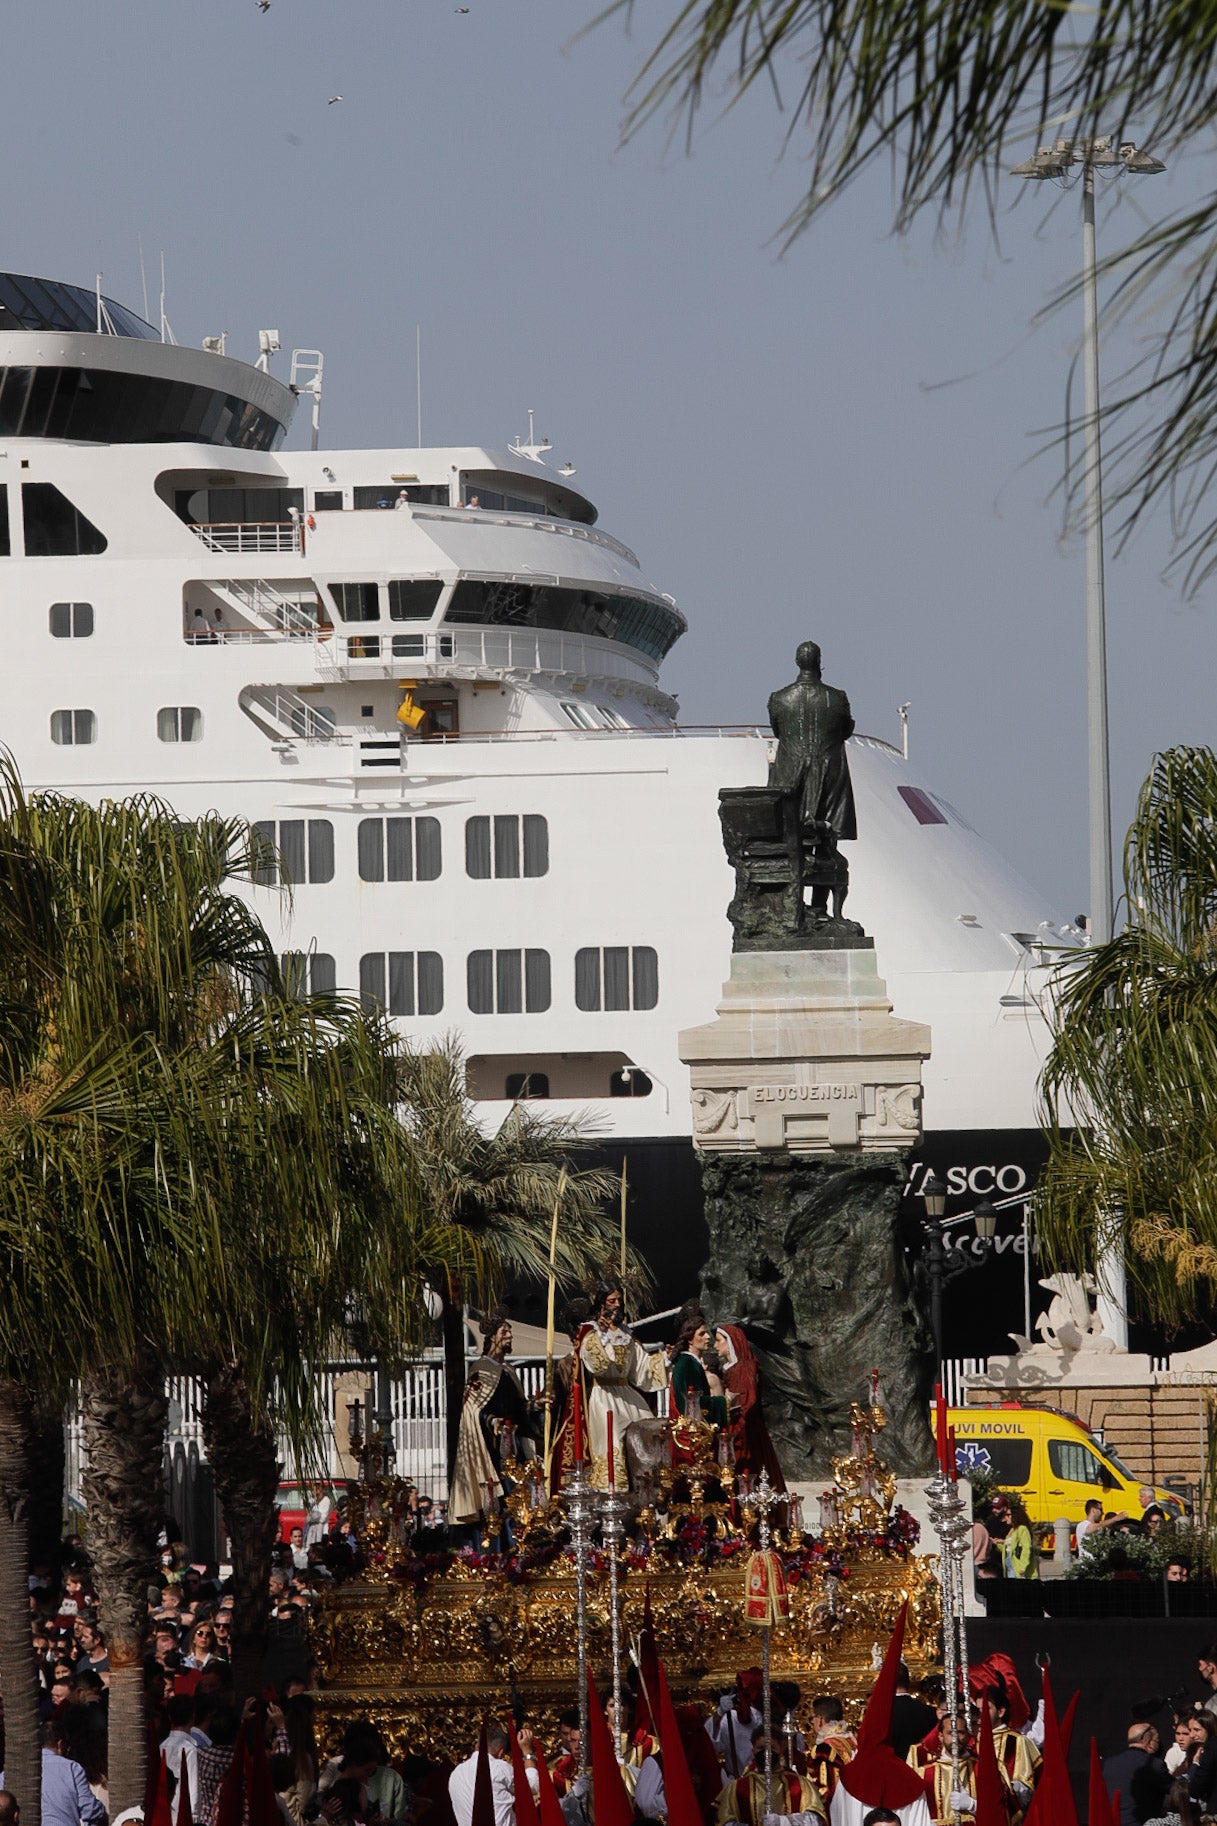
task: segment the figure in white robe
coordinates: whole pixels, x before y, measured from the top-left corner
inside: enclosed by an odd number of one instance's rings
[[[586,1386],[586,1419],[593,1486],[603,1489],[608,1487],[607,1444],[607,1415],[612,1412],[616,1487],[627,1490],[629,1481],[624,1445],[625,1430],[633,1421],[655,1418],[655,1409],[640,1391],[665,1389],[668,1382],[668,1361],[665,1352],[648,1353],[621,1324],[624,1301],[621,1286],[610,1282],[596,1291],[594,1317],[575,1342]]]

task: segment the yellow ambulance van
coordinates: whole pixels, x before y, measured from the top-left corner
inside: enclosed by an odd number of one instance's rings
[[[1004,1404],[1000,1406],[950,1408],[947,1422],[954,1431],[957,1469],[962,1477],[973,1471],[983,1473],[1021,1496],[1031,1523],[1052,1523],[1059,1519],[1083,1520],[1086,1502],[1098,1498],[1107,1512],[1124,1512],[1136,1520],[1148,1505],[1139,1498],[1142,1487],[1152,1489],[1152,1499],[1170,1516],[1184,1512],[1179,1494],[1152,1486],[1131,1471],[1076,1418],[1049,1408]]]

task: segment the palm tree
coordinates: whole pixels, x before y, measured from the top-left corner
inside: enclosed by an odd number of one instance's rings
[[[1121,1248],[1130,1282],[1148,1311],[1172,1324],[1209,1313],[1217,1285],[1217,756],[1209,749],[1179,747],[1157,756],[1142,790],[1124,853],[1126,925],[1110,942],[1075,955],[1061,970],[1053,1018],[1055,1035],[1041,1084],[1050,1154],[1035,1200],[1036,1226],[1053,1262],[1080,1273],[1109,1247]]]
[[[769,90],[786,117],[784,141],[799,154],[798,196],[780,234],[788,245],[870,165],[890,167],[898,231],[927,209],[939,220],[979,189],[995,214],[1002,172],[1056,134],[1136,140],[1163,157],[1205,142],[1217,117],[1217,51],[1206,7],[1103,7],[1094,15],[1034,0],[924,0],[908,6],[875,0],[844,7],[811,0],[680,0],[656,35],[627,97],[626,137],[658,115],[691,133],[708,99],[726,109],[758,88]],[[1112,309],[1136,311],[1138,356],[1103,415],[1122,429],[1108,453],[1122,479],[1129,528],[1153,502],[1170,502],[1189,585],[1196,588],[1217,560],[1217,526],[1207,485],[1217,445],[1217,373],[1211,328],[1217,311],[1217,185],[1151,224],[1103,263],[1113,281]],[[607,0],[595,23],[620,15],[650,23],[655,8],[636,8],[633,0]],[[1145,327],[1154,306],[1163,314],[1156,334]]]
[[[487,1134],[479,1124],[465,1086],[464,1063],[458,1043],[450,1038],[431,1051],[403,1048],[400,1057],[400,1087],[405,1125],[426,1210],[432,1220],[437,1243],[449,1242],[448,1264],[436,1261],[431,1282],[440,1297],[446,1388],[449,1477],[454,1463],[465,1379],[464,1303],[493,1304],[510,1282],[546,1282],[554,1204],[560,1200],[556,1261],[557,1278],[565,1285],[600,1273],[617,1260],[617,1229],[604,1210],[617,1185],[615,1177],[597,1168],[578,1168],[573,1162],[590,1141],[589,1132],[567,1119],[544,1116],[528,1103],[517,1101],[496,1133]],[[636,1282],[646,1279],[638,1258],[630,1253],[629,1270]],[[451,1267],[454,1244],[464,1253],[463,1274]]]
[[[147,1584],[155,1569],[167,1371],[210,1364],[249,1388],[251,1405],[266,1407],[284,1338],[297,1347],[279,1378],[291,1415],[305,1413],[343,1274],[374,1249],[371,1221],[390,1204],[399,1217],[394,1248],[380,1251],[406,1273],[411,1204],[387,1037],[356,1008],[304,1005],[282,995],[266,933],[226,883],[251,868],[245,828],[212,820],[184,825],[151,800],[92,808],[46,795],[26,800],[10,767],[0,807],[0,886],[15,890],[0,912],[0,1114],[8,1168],[0,1198],[0,1249],[10,1272],[0,1358],[10,1377],[8,1410],[0,1377],[0,1427],[8,1466],[29,1434],[28,1389],[54,1380],[40,1337],[83,1375],[93,1565],[111,1658],[110,1788],[115,1807],[138,1799],[143,1788],[142,1656]],[[275,1244],[293,1219],[305,1237],[291,1300],[276,1298],[284,1251]],[[29,1641],[0,1642],[6,1693],[18,1697]],[[17,1530],[0,1559],[18,1562],[25,1489],[12,1507]],[[36,1809],[36,1785],[26,1773],[24,1799]]]

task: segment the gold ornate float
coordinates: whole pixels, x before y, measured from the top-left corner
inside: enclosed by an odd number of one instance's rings
[[[394,1755],[411,1748],[456,1757],[467,1754],[484,1713],[518,1707],[551,1738],[557,1713],[577,1697],[576,1580],[569,1553],[560,1550],[561,1505],[521,1481],[510,1499],[517,1550],[510,1558],[483,1552],[421,1558],[396,1547],[406,1528],[406,1487],[381,1480],[353,1491],[356,1529],[373,1570],[328,1593],[313,1630],[321,1690],[318,1723],[331,1744],[349,1718],[368,1715],[381,1728]],[[853,1451],[834,1462],[834,1484],[822,1501],[824,1526],[804,1531],[797,1511],[775,1535],[789,1583],[790,1618],[772,1632],[772,1678],[797,1681],[807,1701],[815,1691],[833,1691],[857,1706],[873,1683],[875,1645],[884,1646],[902,1602],[909,1599],[906,1658],[916,1679],[938,1668],[940,1611],[933,1559],[912,1555],[908,1517],[893,1508],[894,1482],[874,1451],[873,1436],[884,1424],[881,1409],[856,1407]],[[635,1548],[622,1557],[622,1639],[638,1634],[649,1589],[657,1641],[675,1698],[712,1702],[741,1668],[759,1660],[759,1634],[744,1621],[744,1567],[756,1517],[746,1482],[709,1459],[710,1429],[685,1435],[694,1463],[661,1472],[652,1503],[637,1516]],[[595,1553],[588,1570],[588,1642],[590,1663],[608,1685],[610,1628],[607,1568]]]

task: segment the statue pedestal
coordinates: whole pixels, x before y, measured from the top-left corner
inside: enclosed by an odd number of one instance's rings
[[[680,1034],[680,1050],[691,1071],[695,1142],[701,1152],[711,1253],[702,1281],[706,1312],[742,1323],[761,1363],[767,1421],[788,1479],[830,1476],[832,1456],[850,1450],[850,1402],[864,1399],[871,1371],[878,1369],[889,1419],[883,1454],[897,1474],[918,1475],[933,1468],[928,1416],[933,1351],[910,1283],[907,1254],[896,1232],[907,1154],[920,1138],[921,1063],[931,1049],[929,1028],[894,1017],[872,948],[735,953],[715,1021]]]
[[[930,1028],[895,1017],[871,947],[849,949],[734,952],[715,1021],[680,1033],[680,1051],[691,1072],[694,1143],[705,1152],[786,1149],[793,1153],[910,1148],[920,1139],[921,1062],[930,1052]]]

